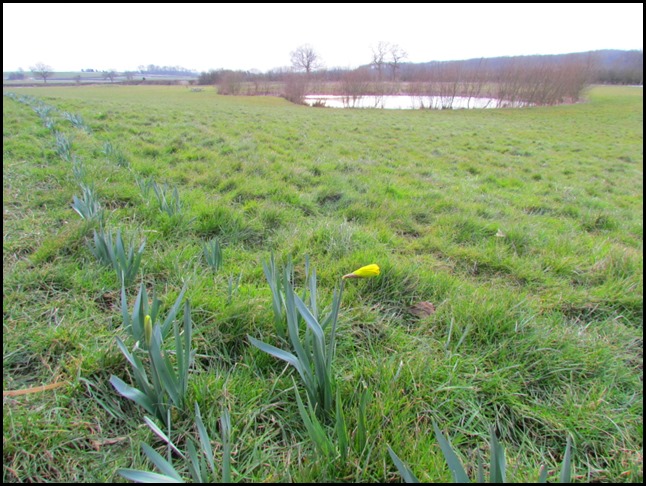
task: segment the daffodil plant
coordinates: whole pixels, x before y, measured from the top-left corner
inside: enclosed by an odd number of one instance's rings
[[[142,282],[131,314],[129,312],[125,286],[122,286],[121,293],[121,307],[124,329],[131,335],[141,348],[148,349],[150,340],[146,336],[146,316],[153,322],[161,321],[160,310],[161,302],[156,296],[154,289],[152,294],[150,304],[147,289]],[[171,329],[172,324],[180,310],[182,300],[188,286],[184,285],[174,304],[168,312],[166,316],[160,324],[162,337],[165,338]]]
[[[146,314],[143,320],[143,341],[146,345],[148,358],[144,363],[136,353],[137,345],[132,354],[117,336],[117,344],[131,366],[135,380],[136,386],[129,385],[115,375],[111,375],[110,382],[119,394],[135,402],[141,406],[149,413],[154,414],[167,425],[170,417],[169,412],[171,405],[183,410],[188,387],[189,367],[194,355],[195,351],[191,349],[192,325],[189,301],[184,305],[184,333],[180,333],[177,321],[173,320],[174,340],[172,352],[175,356],[174,360],[170,360],[170,352],[163,348],[162,327],[158,324],[153,322],[150,315]]]
[[[290,267],[284,268],[278,285],[274,270],[268,278],[274,295],[274,308],[277,319],[286,316],[288,337],[293,349],[293,353],[268,344],[249,336],[249,341],[258,348],[292,365],[298,372],[305,386],[309,400],[317,412],[327,416],[333,409],[333,382],[332,365],[336,344],[336,328],[343,288],[343,284],[338,292],[335,291],[331,311],[324,317],[320,319],[316,299],[316,273],[313,269],[310,274],[308,264],[308,285],[310,292],[310,307],[306,305],[303,299],[296,294],[290,278]],[[307,326],[304,333],[300,332],[299,323],[302,319]],[[326,339],[324,331],[330,325],[329,332]]]
[[[161,473],[124,468],[118,470],[119,474],[126,479],[141,483],[184,483],[188,481],[180,475],[173,463],[173,456],[185,462],[192,477],[192,482],[203,483],[218,481],[225,483],[231,483],[231,422],[228,410],[224,410],[220,419],[222,450],[222,457],[221,474],[217,474],[217,467],[214,460],[214,453],[208,433],[202,419],[199,407],[196,401],[195,406],[195,423],[198,434],[198,440],[191,436],[186,439],[186,452],[184,453],[174,444],[167,434],[162,431],[150,417],[145,417],[144,421],[156,435],[168,445],[168,457],[164,458],[157,451],[147,444],[142,444],[142,450]]]
[[[290,265],[283,269],[282,279],[276,278],[277,274],[272,255],[271,263],[265,266],[265,273],[270,284],[274,298],[273,303],[276,319],[280,320],[285,314],[287,323],[287,333],[294,352],[289,352],[261,341],[249,336],[249,341],[258,348],[292,365],[298,372],[305,386],[309,401],[317,412],[325,416],[332,412],[334,398],[332,364],[336,346],[336,328],[345,279],[373,277],[380,274],[379,266],[375,264],[368,265],[342,277],[339,291],[334,293],[332,309],[323,319],[319,318],[316,297],[316,271],[309,272],[309,263],[307,259],[307,281],[310,293],[310,307],[305,304],[305,294],[302,300],[295,292],[290,279],[291,270]],[[306,331],[302,336],[299,330],[299,318],[306,322]],[[329,324],[331,326],[326,340],[324,330]]]
[[[103,265],[110,265],[115,269],[118,281],[127,287],[133,282],[137,275],[146,242],[144,238],[144,240],[135,254],[135,246],[131,243],[125,243],[119,228],[116,232],[116,236],[113,236],[112,232],[100,228],[98,232],[94,230],[93,245],[89,246],[90,250]]]
[[[470,479],[462,463],[449,442],[442,433],[436,423],[433,422],[434,432],[449,468],[452,472],[455,483],[471,483]],[[490,448],[491,457],[489,471],[489,483],[506,483],[506,463],[504,450],[492,429],[490,435]],[[418,479],[411,470],[388,445],[387,449],[403,480],[407,483],[419,483]],[[571,483],[571,442],[568,437],[558,482]],[[485,484],[485,475],[481,457],[478,453],[477,460],[477,473],[476,482]],[[546,483],[548,472],[546,466],[541,466],[537,483]]]

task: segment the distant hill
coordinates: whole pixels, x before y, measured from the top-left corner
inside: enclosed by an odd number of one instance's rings
[[[539,65],[546,66],[555,66],[568,63],[589,66],[591,77],[591,82],[606,84],[643,84],[643,50],[599,50],[585,52],[554,55],[541,55],[477,58],[465,60],[445,61],[433,61],[421,63],[402,63],[400,68],[401,80],[414,79],[416,74],[423,70],[440,67],[459,67],[463,71],[486,69],[490,71],[506,70],[513,66],[525,66],[532,68]]]

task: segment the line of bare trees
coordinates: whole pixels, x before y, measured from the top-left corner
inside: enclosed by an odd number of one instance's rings
[[[460,106],[470,106],[472,100],[491,99],[497,106],[526,104],[547,105],[578,101],[586,85],[593,83],[628,84],[643,84],[643,51],[628,51],[610,50],[562,55],[506,57],[457,61],[420,63],[406,63],[407,52],[397,44],[382,41],[371,47],[371,55],[367,64],[357,69],[325,68],[319,53],[309,44],[301,45],[290,53],[291,65],[265,72],[222,69],[201,73],[195,82],[202,85],[217,85],[220,94],[241,95],[280,95],[294,102],[302,102],[306,94],[330,94],[343,95],[346,106],[357,106],[365,95],[375,97],[375,106],[379,106],[385,96],[401,94],[414,96],[420,108],[451,108],[459,98]],[[152,74],[193,75],[193,71],[177,66],[150,66],[139,65],[139,74]],[[40,62],[30,68],[32,75],[45,83],[55,74],[50,66]],[[132,82],[136,73],[131,71],[120,74],[112,70],[103,71],[104,78],[113,82],[122,75],[126,82]],[[25,72],[21,69],[7,75],[10,81],[26,80]],[[97,71],[89,68],[86,72]]]
[[[422,107],[435,108],[452,108],[457,97],[466,98],[468,103],[477,98],[492,98],[497,106],[540,105],[551,105],[578,101],[584,89],[590,82],[594,67],[590,59],[577,57],[573,58],[562,57],[558,60],[511,58],[501,65],[493,65],[485,59],[469,63],[461,62],[439,63],[421,68],[416,72],[409,73],[406,88],[407,93],[419,97]],[[425,97],[427,106],[423,106]]]
[[[421,67],[407,73],[406,81],[393,80],[387,81],[382,79],[382,74],[375,68],[362,68],[342,74],[338,89],[347,106],[354,106],[365,96],[372,96],[378,107],[380,99],[387,95],[402,94],[413,96],[419,108],[442,109],[451,109],[460,101],[460,106],[473,106],[477,101],[480,107],[485,100],[496,106],[551,105],[577,101],[585,87],[590,83],[592,65],[580,60],[565,60],[559,63],[541,62],[526,63],[521,60],[515,60],[502,66],[491,66],[483,59],[476,64],[466,64],[458,62],[438,63]]]
[[[406,51],[396,44],[380,41],[371,51],[371,62],[357,69],[324,69],[320,55],[309,45],[303,45],[290,53],[291,66],[262,73],[225,70],[212,71],[199,75],[198,84],[216,84],[222,94],[243,94],[254,95],[279,94],[295,102],[300,102],[307,93],[342,95],[347,106],[356,106],[364,96],[372,96],[378,100],[388,95],[405,94],[415,97],[420,108],[442,109],[454,107],[459,98],[461,107],[486,99],[495,106],[550,105],[578,101],[586,85],[600,80],[602,75],[627,82],[641,83],[643,78],[643,51],[604,51],[552,56],[527,56],[413,64],[403,62],[407,57]]]
[[[376,97],[375,106],[379,106],[379,100],[388,95],[404,94],[415,97],[420,108],[445,109],[454,107],[459,98],[461,107],[487,98],[495,106],[550,105],[577,101],[586,86],[593,80],[599,68],[592,53],[555,56],[532,56],[414,64],[402,62],[407,58],[406,51],[397,44],[379,42],[372,50],[371,63],[356,69],[322,69],[323,63],[317,52],[309,45],[303,45],[290,53],[291,67],[270,71],[266,73],[223,70],[201,73],[198,84],[216,84],[221,94],[279,94],[295,102],[302,102],[304,96],[309,93],[342,95],[347,106],[357,106],[364,96]]]

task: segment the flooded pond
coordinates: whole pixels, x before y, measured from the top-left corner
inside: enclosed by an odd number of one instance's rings
[[[334,95],[307,95],[303,98],[307,105],[312,106],[335,108],[371,108],[394,109],[474,109],[520,107],[529,106],[526,102],[512,102],[490,98],[461,97],[409,95],[359,96],[355,97]]]

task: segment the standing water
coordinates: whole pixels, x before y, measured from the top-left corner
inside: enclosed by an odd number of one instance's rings
[[[310,106],[337,108],[372,108],[395,109],[461,109],[494,108],[521,107],[528,106],[528,103],[503,101],[490,98],[435,96],[394,95],[374,96],[360,96],[318,95],[306,95],[303,101]]]

